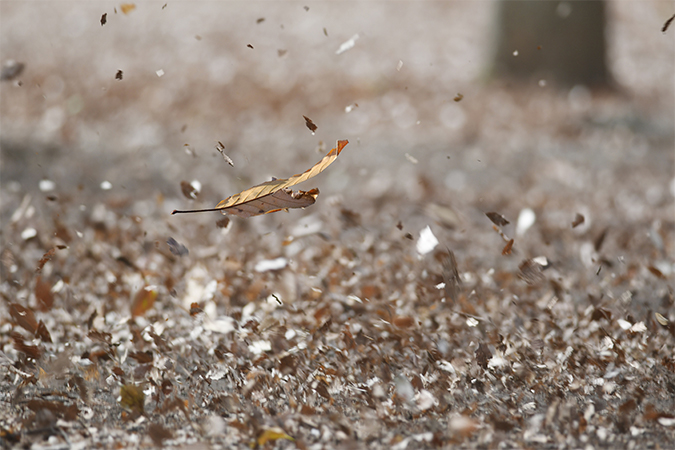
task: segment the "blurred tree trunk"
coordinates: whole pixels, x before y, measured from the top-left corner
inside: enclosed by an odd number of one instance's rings
[[[571,86],[579,84],[596,87],[612,85],[612,80],[606,63],[605,12],[605,2],[600,0],[563,2],[542,0],[503,0],[499,2],[497,40],[497,50],[494,61],[494,76],[521,79],[542,79],[564,86]]]

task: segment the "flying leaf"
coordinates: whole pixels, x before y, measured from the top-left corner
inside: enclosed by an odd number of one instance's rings
[[[314,134],[318,127],[311,119],[306,116],[303,115],[304,120],[305,118],[305,123],[308,129]]]
[[[287,434],[286,434],[284,430],[278,427],[271,427],[263,430],[257,438],[257,442],[258,446],[264,446],[267,442],[274,441],[281,439],[295,441],[295,439]]]
[[[306,171],[286,179],[275,179],[255,186],[223,200],[212,209],[181,211],[175,210],[171,214],[195,212],[220,211],[224,214],[230,214],[245,218],[258,215],[271,213],[292,208],[302,208],[313,205],[320,191],[316,188],[306,191],[291,191],[291,187],[312,178],[320,173],[333,163],[344,147],[348,144],[348,140],[339,140],[336,147],[331,150],[322,160]]]

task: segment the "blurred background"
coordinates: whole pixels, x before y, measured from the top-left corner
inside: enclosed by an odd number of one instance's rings
[[[674,13],[671,1],[573,2],[505,2],[483,1],[410,2],[141,2],[137,3],[5,1],[0,3],[0,47],[4,78],[0,85],[2,217],[4,224],[27,192],[40,197],[52,192],[77,202],[115,201],[122,213],[163,217],[175,208],[207,207],[253,184],[307,170],[341,138],[351,141],[335,165],[300,189],[319,186],[323,194],[314,208],[329,208],[326,196],[354,208],[378,211],[386,205],[407,216],[434,215],[428,204],[459,210],[459,216],[491,208],[538,207],[557,196],[587,209],[612,202],[627,189],[618,213],[634,221],[653,208],[673,208],[675,28],[662,33],[663,23]],[[181,195],[180,180],[200,180],[203,189],[196,202]],[[219,140],[236,166],[230,167],[214,147]],[[315,135],[306,128],[304,114],[318,126]]]

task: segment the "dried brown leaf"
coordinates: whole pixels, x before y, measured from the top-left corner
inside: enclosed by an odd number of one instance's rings
[[[504,216],[498,213],[494,212],[490,212],[486,213],[486,215],[494,224],[501,227],[506,225],[510,223]]]
[[[132,303],[131,308],[131,312],[132,316],[141,316],[147,312],[153,306],[158,294],[156,286],[150,285],[151,286],[146,286],[137,292]]]
[[[575,228],[585,222],[585,218],[582,214],[578,213],[576,213],[575,217],[572,223],[572,228]]]
[[[36,330],[36,336],[40,338],[43,342],[52,343],[51,335],[50,334],[45,324],[41,319]]]
[[[315,132],[318,128],[318,126],[314,124],[314,123],[311,119],[306,116],[303,115],[304,120],[305,118],[305,123],[308,129],[314,134]]]
[[[339,140],[336,147],[330,151],[324,158],[302,174],[297,174],[287,179],[275,179],[250,188],[221,201],[214,209],[186,211],[175,210],[171,214],[218,210],[225,214],[231,214],[243,217],[251,217],[257,215],[271,213],[292,208],[304,208],[314,203],[319,193],[318,189],[312,189],[308,191],[300,191],[296,192],[289,189],[291,187],[309,179],[319,174],[334,162],[344,147],[348,144],[348,140]]]
[[[176,241],[172,236],[167,239],[167,244],[171,253],[177,256],[181,257],[189,254],[189,251],[186,246]]]
[[[10,332],[10,336],[14,342],[14,346],[16,350],[23,353],[29,357],[37,360],[42,356],[43,350],[42,346],[35,346],[26,344],[23,336],[17,332]]]
[[[36,284],[34,292],[39,305],[39,309],[44,312],[51,310],[54,302],[54,297],[51,291],[52,285],[48,282],[43,280],[39,275],[36,280]]]
[[[43,268],[46,263],[52,258],[56,251],[55,247],[47,251],[38,262],[38,265],[36,269],[36,273],[39,273]]]
[[[511,254],[513,245],[514,243],[514,239],[510,239],[506,244],[503,249],[502,251],[502,255],[506,256]]]
[[[141,415],[144,411],[145,395],[141,386],[130,384],[124,384],[120,390],[120,404],[124,407],[134,412],[141,413]]]
[[[476,359],[477,364],[484,369],[487,369],[488,362],[492,355],[487,345],[483,343],[481,343],[475,353]]]
[[[392,321],[392,322],[395,326],[399,328],[406,329],[413,327],[415,324],[415,319],[405,316],[396,316]]]
[[[185,197],[191,200],[192,200],[196,199],[199,193],[199,192],[192,184],[192,183],[186,181],[182,181],[180,182],[181,190],[182,192]]]
[[[536,262],[532,259],[525,259],[519,266],[519,271],[518,276],[522,279],[529,285],[536,285],[542,283],[546,279],[542,271],[542,267]]]
[[[10,303],[9,308],[9,312],[15,323],[26,330],[32,334],[36,333],[38,325],[34,312],[30,309],[24,307],[17,303]]]
[[[153,423],[148,426],[148,435],[157,447],[163,447],[163,442],[166,440],[172,439],[173,437],[171,430],[157,423]]]

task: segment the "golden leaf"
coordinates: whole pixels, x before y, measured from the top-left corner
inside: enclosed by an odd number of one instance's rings
[[[265,445],[268,441],[274,441],[280,439],[284,439],[292,441],[295,441],[295,439],[284,432],[281,428],[278,427],[266,428],[258,437],[257,440],[258,445],[261,446]]]
[[[312,205],[319,193],[318,189],[312,189],[308,191],[293,191],[289,188],[316,176],[334,162],[344,147],[348,144],[348,140],[338,140],[336,149],[335,147],[320,161],[303,173],[294,175],[286,179],[275,179],[252,187],[237,194],[231,196],[223,200],[213,209],[184,211],[175,211],[171,214],[193,212],[220,211],[224,214],[231,214],[243,217],[248,217],[275,212],[291,208],[302,208]]]

